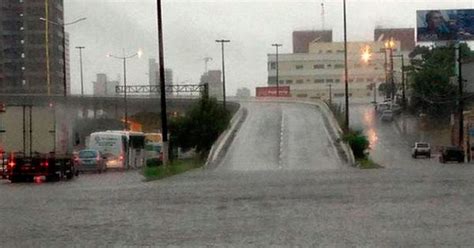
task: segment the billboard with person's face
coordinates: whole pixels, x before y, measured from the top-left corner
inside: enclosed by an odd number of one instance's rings
[[[420,42],[453,41],[474,40],[474,9],[460,9],[456,10],[423,10],[417,11],[417,41]]]

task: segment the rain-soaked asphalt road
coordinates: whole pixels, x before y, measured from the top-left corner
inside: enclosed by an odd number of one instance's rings
[[[301,105],[266,103],[250,103],[248,116],[223,163],[215,170],[201,169],[157,182],[144,183],[137,172],[115,172],[98,175],[84,175],[72,181],[53,184],[11,184],[0,181],[0,227],[2,247],[61,247],[68,246],[91,247],[104,246],[245,247],[310,247],[314,246],[329,247],[394,247],[472,246],[474,242],[474,170],[471,166],[454,164],[425,167],[421,166],[392,167],[376,170],[361,170],[343,167],[327,142],[328,138],[320,119],[320,115],[314,108]],[[287,157],[280,162],[279,147]],[[307,149],[298,150],[298,145],[307,145]],[[260,157],[260,152],[268,152],[265,156]],[[242,156],[240,164],[236,156]],[[316,160],[306,152],[313,154]]]

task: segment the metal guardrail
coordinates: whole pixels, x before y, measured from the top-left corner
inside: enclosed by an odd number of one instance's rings
[[[165,93],[193,93],[208,94],[208,84],[185,84],[181,85],[165,85]],[[160,93],[161,91],[159,85],[133,85],[129,86],[116,86],[116,93],[121,94],[126,92],[128,94],[141,94]]]

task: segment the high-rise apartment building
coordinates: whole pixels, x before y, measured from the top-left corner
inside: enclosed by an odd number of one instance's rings
[[[223,93],[223,86],[221,78],[222,74],[221,70],[208,70],[210,71],[206,72],[202,75],[200,80],[201,84],[207,83],[209,88],[208,87],[210,97],[214,97],[218,99],[222,99]]]
[[[159,66],[155,59],[149,59],[149,84],[152,85],[159,85],[160,76],[159,71]],[[168,68],[165,68],[165,84],[168,85],[173,85],[173,70]]]
[[[0,93],[33,94],[63,94],[64,90],[64,69],[63,48],[63,31],[62,26],[40,20],[40,18],[46,18],[52,22],[59,23],[63,23],[64,17],[63,0],[48,0],[44,1],[24,0],[1,0],[0,6]]]

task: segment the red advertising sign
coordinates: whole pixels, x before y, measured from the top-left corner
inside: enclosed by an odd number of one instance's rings
[[[256,90],[256,97],[277,97],[277,87],[275,86],[271,86],[269,87],[257,87]],[[281,86],[279,87],[278,88],[278,96],[281,97],[290,97],[290,87],[288,86]]]

